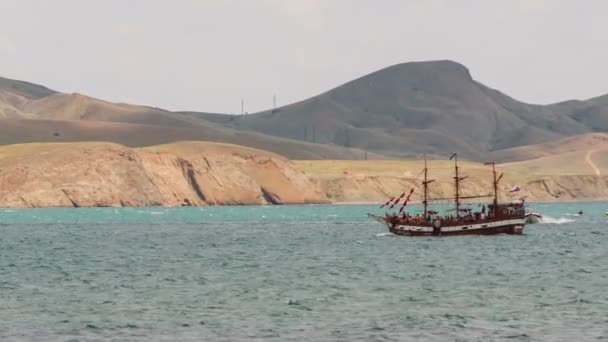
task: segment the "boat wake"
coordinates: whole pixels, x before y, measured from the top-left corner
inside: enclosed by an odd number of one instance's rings
[[[376,234],[376,237],[394,236],[394,234],[389,232],[385,232],[387,233],[380,233]]]
[[[550,217],[552,216],[543,215],[542,220],[538,223],[545,224],[557,224],[559,225],[574,222],[575,220],[563,217],[558,218]]]

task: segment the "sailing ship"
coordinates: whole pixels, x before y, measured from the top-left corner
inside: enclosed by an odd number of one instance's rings
[[[382,207],[390,205],[390,209],[399,204],[404,197],[404,201],[398,213],[387,213],[383,216],[373,215],[369,216],[386,225],[391,233],[398,235],[413,236],[478,235],[505,234],[522,234],[526,221],[526,211],[523,199],[521,202],[503,203],[498,203],[498,185],[504,174],[497,177],[495,162],[484,163],[492,166],[493,176],[493,195],[462,196],[460,187],[462,181],[469,177],[459,175],[458,158],[456,153],[449,158],[454,160],[455,176],[454,175],[455,195],[451,198],[429,198],[429,185],[436,180],[429,180],[426,154],[424,159],[423,202],[423,213],[413,217],[404,210],[414,191],[413,187],[407,197],[403,194],[386,202]],[[454,200],[455,206],[450,215],[440,215],[437,211],[429,210],[429,202],[434,201],[444,201],[446,200]],[[493,201],[487,205],[483,205],[481,211],[475,212],[469,208],[462,208],[462,200],[481,198],[493,197]]]

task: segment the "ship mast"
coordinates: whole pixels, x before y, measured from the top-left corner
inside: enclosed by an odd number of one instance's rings
[[[493,178],[494,198],[493,202],[494,206],[494,210],[497,210],[498,200],[498,184],[499,182],[502,178],[504,174],[501,174],[497,179],[497,173],[495,167],[495,162],[491,162],[487,163],[484,163],[487,165],[492,164]]]
[[[427,157],[425,153],[424,156],[424,180],[423,184],[424,188],[424,199],[423,203],[424,207],[424,216],[425,220],[427,218],[428,200],[428,182],[427,178],[428,174],[427,163]]]
[[[457,157],[457,153],[453,154],[455,165],[455,175],[454,180],[455,178],[455,207],[457,220],[460,216],[460,202],[459,195],[460,197],[459,188],[459,184],[460,180],[458,172]]]
[[[436,180],[433,179],[429,180],[428,177],[427,156],[428,155],[424,154],[424,179],[423,183],[424,189],[424,198],[423,202],[424,208],[424,217],[426,218],[428,214],[428,207],[429,193],[429,189],[428,185]]]
[[[460,181],[461,181],[467,178],[469,176],[466,176],[460,177],[458,172],[459,170],[457,162],[457,153],[455,153],[449,158],[451,159],[449,160],[454,159],[455,165],[455,178],[454,176],[455,184],[455,204],[456,216],[458,220],[460,217],[460,198],[461,200],[460,191]],[[463,197],[466,198],[474,198],[478,196],[469,196],[467,197]]]
[[[497,176],[495,168],[495,162],[492,162],[493,173],[493,177],[494,197],[494,206],[495,210],[496,210],[498,202],[497,192],[498,190],[498,183]]]

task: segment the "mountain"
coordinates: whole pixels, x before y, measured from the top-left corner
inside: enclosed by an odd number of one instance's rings
[[[502,150],[553,141],[585,133],[608,131],[608,95],[584,101],[574,100],[548,105],[533,105],[518,101],[473,79],[467,67],[452,61],[432,61],[399,64],[375,72],[303,101],[282,107],[249,115],[234,115],[191,112],[172,112],[153,107],[111,103],[79,94],[65,94],[25,82],[0,79],[0,120],[22,120],[11,124],[19,131],[7,132],[0,123],[0,143],[58,140],[75,141],[82,139],[99,139],[118,142],[130,146],[141,146],[185,139],[219,141],[246,145],[269,150],[294,159],[346,159],[412,157],[425,153],[444,157],[457,150],[465,159],[483,160]],[[44,128],[63,126],[66,133],[57,135]]]
[[[162,109],[145,106],[108,102],[77,93],[67,94],[54,91],[44,87],[35,85],[25,82],[0,78],[0,118],[12,118],[49,120],[72,120],[105,121],[171,126],[191,127],[193,125],[205,125],[209,122],[189,118],[181,115],[177,115]]]
[[[0,144],[9,144],[33,142],[57,142],[102,141],[114,142],[133,147],[147,146],[184,140],[210,141],[232,143],[268,150],[293,158],[302,159],[343,159],[382,158],[386,158],[380,155],[334,145],[316,144],[267,135],[251,131],[239,131],[202,119],[147,106],[113,103],[78,94],[65,94],[40,86],[25,82],[0,78]]]
[[[576,106],[568,103],[546,106],[525,104],[475,81],[466,67],[451,61],[435,61],[399,64],[373,73],[301,102],[276,109],[250,115],[226,118],[204,115],[198,116],[236,129],[253,130],[266,134],[307,141],[333,144],[370,150],[393,156],[409,156],[425,152],[429,153],[447,155],[453,151],[460,151],[467,158],[478,159],[490,151],[543,142],[596,130],[608,130],[607,97],[577,102]]]
[[[597,97],[584,101],[568,101],[554,105],[549,106],[550,110],[564,114],[583,124],[593,131],[608,131],[608,95]]]

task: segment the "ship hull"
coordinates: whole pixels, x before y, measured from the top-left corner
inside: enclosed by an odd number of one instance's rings
[[[526,224],[535,224],[540,223],[541,219],[542,221],[542,216],[541,216],[538,214],[527,214],[526,217]]]
[[[407,236],[441,236],[464,235],[491,235],[502,234],[519,235],[523,234],[525,223],[525,219],[500,220],[491,222],[467,224],[448,226],[437,228],[430,226],[398,225],[389,225],[389,230],[392,234]]]

